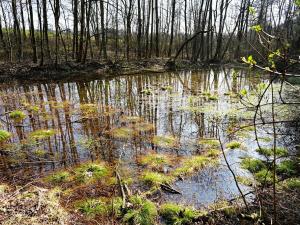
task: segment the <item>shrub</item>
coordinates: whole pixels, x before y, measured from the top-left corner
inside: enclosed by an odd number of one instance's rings
[[[242,167],[243,168],[248,170],[253,173],[255,173],[261,170],[266,168],[266,167],[265,163],[261,160],[252,158],[247,158],[243,159],[241,163]]]

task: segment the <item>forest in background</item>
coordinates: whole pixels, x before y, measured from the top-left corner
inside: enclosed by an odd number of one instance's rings
[[[276,50],[283,45],[287,46],[289,57],[295,57],[299,53],[300,43],[300,31],[299,0],[243,0],[239,1],[231,0],[169,0],[165,1],[157,0],[88,0],[84,1],[76,0],[49,0],[0,0],[0,8],[0,60],[11,62],[31,62],[41,64],[58,64],[69,61],[84,63],[88,60],[127,60],[176,57],[189,60],[193,62],[217,62],[239,60],[242,56],[253,55],[257,61],[263,61],[269,53]],[[263,43],[267,43],[265,47]]]

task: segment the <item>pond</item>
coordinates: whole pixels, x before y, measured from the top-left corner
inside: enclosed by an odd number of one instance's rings
[[[152,170],[167,174],[182,163],[188,168],[182,168],[181,172],[188,175],[184,177],[178,172],[172,186],[182,194],[163,193],[160,200],[186,203],[199,207],[212,203],[220,199],[233,199],[239,193],[232,176],[226,165],[217,141],[220,136],[228,161],[237,176],[251,180],[253,175],[241,168],[240,161],[247,156],[262,157],[255,151],[257,147],[253,127],[242,131],[234,130],[251,123],[254,113],[254,107],[245,107],[240,98],[242,92],[253,93],[246,98],[250,101],[255,101],[255,95],[269,79],[268,75],[256,73],[252,71],[227,68],[217,68],[194,71],[172,72],[103,78],[96,75],[93,79],[87,80],[80,76],[75,82],[40,82],[32,83],[16,81],[0,84],[0,99],[1,129],[9,131],[13,134],[9,144],[5,146],[5,153],[1,159],[1,176],[8,181],[28,180],[43,176],[56,169],[69,168],[81,162],[91,160],[102,160],[113,166],[118,164],[123,175],[133,180],[132,187],[143,190],[143,186],[136,182],[141,173],[152,166],[146,163],[152,160],[146,156],[161,157],[164,162]],[[272,135],[270,126],[258,126],[258,137],[262,146],[272,147]],[[210,157],[208,162],[199,168],[190,160],[208,151],[218,157]],[[295,132],[291,129],[290,134],[280,136],[278,142],[281,147],[292,148]],[[282,107],[277,112],[282,118],[291,118],[291,109]],[[252,187],[246,186],[243,182],[239,185],[245,194],[250,192]],[[270,112],[270,108],[266,106],[265,117]],[[279,129],[287,129],[284,125]]]

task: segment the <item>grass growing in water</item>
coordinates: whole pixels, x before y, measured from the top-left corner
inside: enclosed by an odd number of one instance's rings
[[[232,141],[226,144],[226,148],[231,149],[236,149],[241,147],[241,143],[237,141]]]
[[[278,174],[283,174],[289,176],[291,176],[297,174],[297,162],[292,160],[286,160],[282,162],[281,162],[276,169],[276,172],[280,173]]]
[[[183,175],[189,175],[198,170],[208,165],[211,165],[216,163],[217,161],[207,156],[201,155],[199,156],[193,156],[184,160],[182,165],[174,170],[173,174],[176,176]]]
[[[207,214],[204,212],[199,212],[194,209],[189,207],[185,207],[177,204],[171,203],[166,203],[161,206],[159,213],[168,225],[171,224],[181,225],[192,224],[195,220],[201,216]]]
[[[47,130],[45,130],[41,129],[43,130],[37,130],[30,133],[29,136],[34,139],[45,139],[49,138],[57,133],[56,132],[56,131],[51,129]]]
[[[154,153],[152,153],[141,157],[140,162],[142,165],[146,165],[147,167],[157,169],[165,165],[169,165],[170,163],[170,161],[167,155],[160,154]]]
[[[141,176],[141,180],[145,182],[146,184],[158,186],[157,185],[164,183],[168,183],[172,181],[172,177],[165,175],[161,173],[149,171],[144,171]]]
[[[158,214],[157,209],[154,203],[150,201],[139,196],[136,195],[131,197],[130,198],[129,200],[132,205],[132,207],[128,209],[123,218],[123,222],[130,224],[137,225],[135,224],[144,225],[151,225],[156,224],[156,219]]]
[[[268,157],[273,156],[274,150],[273,152],[273,148],[258,148],[256,151],[261,154]],[[281,157],[286,156],[288,155],[288,151],[284,148],[279,148],[281,147],[277,148],[276,148],[275,152],[277,157]]]
[[[255,173],[261,170],[266,168],[266,167],[265,163],[261,160],[252,158],[247,158],[243,159],[241,163],[242,167],[243,168],[248,170],[253,173]]]
[[[10,132],[4,130],[0,130],[0,143],[7,141],[12,135]]]
[[[175,147],[178,143],[178,141],[176,137],[170,136],[154,136],[153,141],[154,144],[160,147],[169,148]]]
[[[75,174],[76,179],[80,182],[86,182],[100,179],[101,178],[102,178],[108,174],[108,170],[105,166],[101,164],[92,163],[88,163],[82,165],[75,170],[76,176]]]
[[[116,138],[128,139],[132,138],[137,135],[137,133],[133,128],[127,127],[119,127],[121,128],[116,128],[112,130],[111,131],[112,136]]]
[[[209,147],[215,148],[219,148],[220,146],[219,140],[215,139],[203,139],[199,141],[199,144],[202,145]]]
[[[22,111],[18,110],[14,110],[16,111],[13,111],[9,113],[9,117],[16,122],[21,122],[26,118],[26,114]]]

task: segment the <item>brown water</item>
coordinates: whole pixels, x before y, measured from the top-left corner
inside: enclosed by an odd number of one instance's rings
[[[217,138],[217,132],[216,125],[220,126],[223,142],[228,141],[227,132],[228,125],[237,126],[249,122],[253,115],[253,111],[246,110],[240,103],[238,95],[241,89],[254,90],[257,85],[269,79],[264,75],[260,76],[246,70],[227,69],[210,69],[194,72],[186,72],[124,76],[107,79],[102,79],[96,76],[94,80],[73,82],[28,83],[24,82],[5,83],[0,85],[0,109],[2,129],[12,132],[13,136],[6,160],[10,161],[10,170],[2,163],[2,174],[13,179],[24,177],[37,177],[57,168],[67,167],[86,160],[102,159],[112,164],[119,160],[134,171],[139,170],[136,162],[139,156],[151,151],[167,153],[180,156],[186,156],[198,154],[202,150],[197,143],[203,138]],[[176,195],[166,194],[162,197],[169,200],[193,203],[198,206],[213,202],[221,198],[232,199],[238,192],[230,174],[222,158],[219,166],[206,168],[185,181],[176,181],[174,185],[183,195]],[[227,156],[234,170],[239,174],[250,176],[247,172],[241,169],[239,164],[241,157],[257,155],[253,150],[257,148],[253,133],[249,131],[247,135],[236,138],[243,143],[243,149],[228,151]],[[52,137],[41,139],[37,142],[29,141],[30,133],[40,129],[56,132]],[[151,141],[154,136],[171,136],[178,142],[169,146],[160,146]],[[25,112],[26,118],[21,121],[12,120],[8,113],[17,109]],[[271,136],[266,130],[260,129],[259,134],[266,139]],[[267,146],[271,144],[267,141],[262,141],[262,145]],[[245,186],[241,186],[246,193],[249,189]],[[291,137],[287,136],[284,140],[288,143]]]

